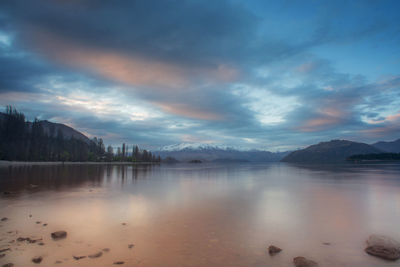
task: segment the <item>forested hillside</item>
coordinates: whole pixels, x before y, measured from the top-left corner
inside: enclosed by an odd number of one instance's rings
[[[132,146],[132,152],[128,153],[127,145],[123,144],[122,148],[118,148],[115,154],[112,146],[108,146],[106,151],[102,138],[96,138],[90,139],[78,131],[63,124],[41,121],[36,119],[32,122],[26,121],[24,114],[9,105],[4,113],[0,113],[0,160],[23,161],[121,161],[150,162],[159,161],[160,159],[155,157],[149,152],[145,150],[141,150],[136,146]]]

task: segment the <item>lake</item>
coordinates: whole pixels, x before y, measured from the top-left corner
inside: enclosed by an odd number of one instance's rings
[[[0,260],[1,264],[12,262],[16,266],[32,266],[32,257],[43,256],[40,266],[113,266],[114,262],[123,261],[125,266],[292,266],[292,259],[297,256],[304,256],[318,262],[322,266],[398,266],[399,263],[385,261],[368,255],[364,252],[365,241],[370,234],[384,234],[400,241],[400,165],[390,164],[336,165],[326,166],[298,166],[281,163],[244,164],[192,164],[127,166],[123,165],[61,165],[0,167],[0,218],[7,216],[8,220],[0,222],[0,249],[10,248]],[[49,233],[64,229],[68,234],[65,239],[53,241]],[[272,244],[282,248],[282,252],[274,256],[268,255],[267,248]],[[72,256],[88,256],[102,251],[101,257],[76,260]],[[15,240],[19,237],[28,237],[42,240],[35,243]]]

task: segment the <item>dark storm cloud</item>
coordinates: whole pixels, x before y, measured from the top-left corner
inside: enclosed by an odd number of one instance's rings
[[[38,77],[40,77],[48,73],[50,71],[47,69],[43,69],[35,64],[31,65],[25,61],[26,62],[20,62],[23,60],[17,60],[14,58],[4,57],[0,57],[0,92],[11,91],[32,91],[37,89],[31,87],[32,80]]]
[[[37,2],[13,1],[6,1],[4,8],[9,13],[9,18],[29,29],[36,28],[59,34],[69,39],[76,40],[91,47],[114,49],[130,53],[176,61],[182,61],[190,65],[217,60],[223,58],[231,60],[232,56],[239,57],[238,51],[248,45],[248,42],[230,42],[234,40],[253,38],[257,19],[241,5],[233,5],[226,1],[218,1],[206,3],[199,1],[120,1],[116,2],[106,1],[41,1]]]

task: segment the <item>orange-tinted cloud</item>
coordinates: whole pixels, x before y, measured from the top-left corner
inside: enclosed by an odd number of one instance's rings
[[[374,121],[368,121],[369,124],[376,125],[376,127],[374,128],[369,129],[361,130],[361,133],[363,133],[369,136],[374,137],[383,137],[389,133],[397,132],[399,131],[400,119],[400,113],[390,115],[383,119],[384,120]]]
[[[387,116],[386,119],[388,121],[396,121],[400,119],[400,113],[398,113],[396,114]]]
[[[369,124],[379,124],[390,123],[394,122],[398,120],[400,120],[400,113],[398,113],[396,114],[388,115],[388,116],[380,120],[367,120],[366,122]]]
[[[303,125],[299,127],[300,131],[305,132],[312,132],[317,131],[324,130],[339,124],[343,121],[346,115],[345,113],[339,110],[332,108],[325,108],[321,110],[320,109],[319,115],[318,117],[307,120]]]
[[[39,52],[63,64],[74,67],[80,68],[93,73],[101,75],[105,78],[126,84],[132,86],[142,86],[157,87],[163,89],[167,88],[182,89],[186,88],[191,85],[191,80],[210,80],[213,82],[227,82],[232,81],[237,78],[238,74],[237,70],[225,64],[221,64],[207,68],[189,68],[173,63],[141,57],[140,55],[129,54],[121,52],[85,46],[72,41],[52,33],[41,31],[42,30],[32,29],[32,39]]]
[[[183,103],[164,103],[156,102],[158,103],[153,103],[160,108],[165,112],[184,117],[193,118],[203,120],[211,120],[213,121],[218,120],[222,120],[224,117],[220,114],[219,114],[199,108],[193,107]]]

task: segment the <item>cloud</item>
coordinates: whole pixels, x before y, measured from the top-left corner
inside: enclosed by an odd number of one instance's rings
[[[175,103],[171,104],[159,103],[153,103],[157,106],[168,113],[169,113],[185,117],[198,119],[203,120],[221,120],[223,119],[222,115],[207,111],[202,109],[196,110],[184,103]]]
[[[92,136],[102,136],[108,143],[129,142],[153,147],[181,142],[203,142],[271,149],[290,149],[328,139],[343,138],[371,141],[375,138],[398,138],[398,108],[400,104],[400,74],[393,64],[375,71],[374,66],[361,66],[360,59],[369,58],[374,65],[386,66],[386,59],[400,55],[397,3],[391,0],[383,3],[355,2],[308,3],[303,1],[279,2],[252,1],[240,2],[227,0],[217,1],[130,1],[115,2],[94,0],[70,1],[41,1],[4,0],[0,5],[0,105],[14,104],[28,115],[67,123]],[[343,49],[353,49],[354,53],[343,55]]]
[[[173,89],[183,89],[191,85],[191,80],[198,83],[206,78],[214,82],[221,82],[234,80],[237,75],[238,71],[223,64],[202,68],[187,69],[172,62],[171,63],[140,56],[136,56],[94,47],[86,47],[72,42],[59,36],[41,31],[42,30],[31,29],[30,38],[39,52],[52,59],[58,62],[74,68],[78,68],[101,76],[106,79],[110,79],[114,81],[123,83],[131,86],[160,87],[164,90]]]

